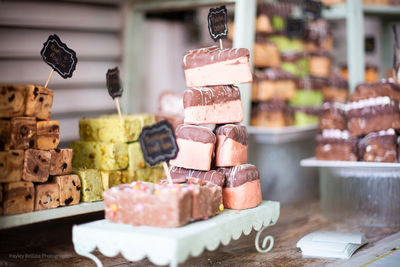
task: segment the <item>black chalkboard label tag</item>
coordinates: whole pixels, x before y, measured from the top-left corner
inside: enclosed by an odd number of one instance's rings
[[[123,88],[122,88],[119,75],[119,71],[118,67],[116,67],[112,69],[108,69],[107,74],[106,72],[107,88],[109,93],[112,98],[114,99],[117,97],[121,97],[123,92]]]
[[[171,159],[175,159],[179,150],[178,146],[177,146],[175,134],[173,128],[165,119],[152,126],[144,127],[139,137],[141,147],[145,161],[152,166],[157,164]]]
[[[42,49],[40,53],[44,61],[49,65],[56,71],[65,79],[67,78],[71,78],[74,71],[76,67],[77,61],[76,53],[72,49],[68,48],[66,44],[61,41],[59,37],[55,34],[49,36],[47,41],[44,44]]]
[[[295,38],[300,38],[304,37],[305,33],[305,25],[303,20],[301,19],[288,18],[286,22],[286,34],[288,37]]]
[[[315,1],[311,0],[303,0],[303,13],[307,18],[315,20],[321,18],[322,6],[323,8],[322,2]]]
[[[214,8],[210,8],[208,15],[208,26],[210,34],[213,40],[216,41],[219,39],[226,38],[227,36],[228,31],[227,24],[227,10],[225,6],[220,6],[222,7]]]

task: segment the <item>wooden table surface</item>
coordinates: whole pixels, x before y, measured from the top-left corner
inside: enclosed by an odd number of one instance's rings
[[[400,227],[386,228],[362,227],[355,227],[327,221],[320,212],[319,202],[315,201],[300,204],[290,205],[281,209],[281,214],[277,224],[267,229],[264,234],[272,235],[275,239],[275,245],[271,252],[263,254],[257,252],[254,246],[255,234],[254,230],[249,236],[242,236],[239,240],[233,241],[227,246],[221,245],[216,251],[203,253],[200,257],[188,259],[182,266],[322,266],[328,263],[336,262],[334,260],[314,259],[303,259],[300,251],[296,247],[297,241],[305,235],[317,230],[360,231],[365,233],[369,242],[361,251],[371,247],[379,240],[396,232],[400,231]],[[78,216],[65,219],[0,231],[0,266],[43,266],[47,267],[60,266],[95,266],[94,262],[75,253],[72,242],[72,225],[104,218],[102,213]],[[99,252],[95,252],[105,266],[153,266],[148,260],[137,262],[128,262],[121,256],[110,258],[103,256]]]

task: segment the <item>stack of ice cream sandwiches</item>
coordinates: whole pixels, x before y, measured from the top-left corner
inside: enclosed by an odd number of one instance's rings
[[[223,187],[223,203],[226,208],[237,209],[245,209],[257,206],[261,201],[261,195],[259,173],[256,167],[247,163],[248,136],[246,127],[240,124],[243,119],[243,111],[239,89],[232,84],[252,83],[252,75],[249,65],[249,50],[242,48],[231,48],[221,49],[216,46],[187,51],[184,57],[183,64],[187,86],[191,88],[186,90],[183,97],[184,111],[184,124],[177,127],[176,134],[179,151],[176,159],[170,161],[170,170],[172,178],[176,181],[185,177],[193,177],[209,181]]]
[[[317,136],[316,158],[322,160],[366,161],[375,162],[399,162],[399,138],[396,132],[400,130],[400,85],[390,80],[385,80],[378,83],[367,83],[358,85],[355,91],[350,97],[350,101],[346,104],[334,103],[324,103],[325,109],[320,118],[319,127],[321,134]]]

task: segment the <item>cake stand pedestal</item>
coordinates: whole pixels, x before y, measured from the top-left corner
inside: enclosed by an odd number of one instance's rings
[[[101,220],[79,225],[73,227],[73,244],[77,254],[90,258],[99,266],[103,266],[101,262],[92,252],[97,248],[104,256],[113,257],[119,253],[129,261],[139,261],[147,257],[153,264],[176,266],[184,261],[190,256],[195,257],[201,255],[205,248],[211,251],[216,250],[221,242],[224,246],[230,243],[231,239],[238,240],[243,232],[247,236],[253,229],[258,231],[255,240],[255,244],[257,251],[265,253],[272,249],[274,242],[273,236],[266,236],[259,244],[261,234],[267,227],[275,224],[279,217],[280,209],[280,202],[264,201],[257,207],[245,210],[236,210],[226,209],[218,215],[207,220],[190,223],[184,226],[176,228],[165,228],[141,226],[134,226],[109,222],[105,220]]]

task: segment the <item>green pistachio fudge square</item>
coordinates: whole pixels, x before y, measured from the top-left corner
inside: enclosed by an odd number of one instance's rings
[[[150,167],[146,167],[144,168],[136,169],[135,172],[136,177],[137,181],[150,181],[150,178],[152,170]]]
[[[123,170],[125,171],[121,171],[121,182],[124,184],[132,183],[132,182],[137,180],[136,177],[136,173],[134,171],[128,170]]]
[[[124,143],[97,143],[95,162],[96,169],[107,170],[115,170],[126,169],[128,166],[128,145]]]
[[[135,114],[123,115],[123,116],[125,131],[126,142],[130,142],[137,141],[139,137],[141,131],[143,127],[148,126],[150,126],[156,123],[156,120],[155,115],[151,114],[141,113],[139,114]],[[119,115],[105,115],[101,117],[104,118],[112,119],[116,119],[120,120],[118,116]]]
[[[152,169],[151,167],[151,172],[150,176],[149,181],[153,183],[158,183],[162,180],[166,178],[166,176],[162,167],[153,167]]]
[[[74,168],[83,168],[105,170],[115,170],[126,169],[128,166],[128,145],[124,143],[107,143],[103,142],[81,141],[75,141],[71,143],[71,148],[74,150],[72,164]]]
[[[129,168],[128,166],[129,170],[135,170],[141,168],[143,168],[148,165],[144,160],[143,155],[140,144],[139,142],[135,142],[133,143],[128,144]]]
[[[321,91],[317,90],[316,91],[312,90],[296,90],[295,97],[289,101],[290,105],[293,106],[307,106],[309,107],[318,106],[322,105],[323,101],[323,96]]]
[[[306,125],[316,123],[318,122],[318,116],[314,115],[311,115],[301,111],[296,111],[295,114],[294,121],[294,125]]]
[[[129,164],[128,169],[134,171],[141,168],[150,167],[150,165],[149,164],[145,162],[141,148],[140,144],[139,142],[136,142],[128,144],[128,148]],[[161,167],[163,163],[158,163],[160,164],[155,165],[155,167]]]
[[[104,115],[97,118],[84,118],[79,121],[79,131],[81,140],[88,141],[117,142],[130,142],[137,141],[139,137],[142,127],[151,125],[155,123],[155,116],[152,114],[133,114],[131,115],[123,115],[122,120],[120,119],[118,115]]]
[[[96,147],[96,143],[94,142],[89,142],[73,141],[70,146],[71,149],[72,147],[73,153],[72,164],[73,168],[81,168],[94,169],[95,167]]]
[[[103,189],[105,190],[114,186],[116,186],[122,183],[122,180],[121,171],[100,171],[101,176],[103,185]]]
[[[102,200],[103,186],[101,175],[99,170],[91,169],[73,169],[73,173],[78,175],[80,179],[81,183],[81,201],[86,202],[91,202],[95,201]]]
[[[86,118],[80,119],[79,124],[79,132],[81,140],[86,141],[92,141],[115,142],[127,142],[125,135],[124,120],[122,120],[117,117],[115,118],[101,117],[99,118]]]

